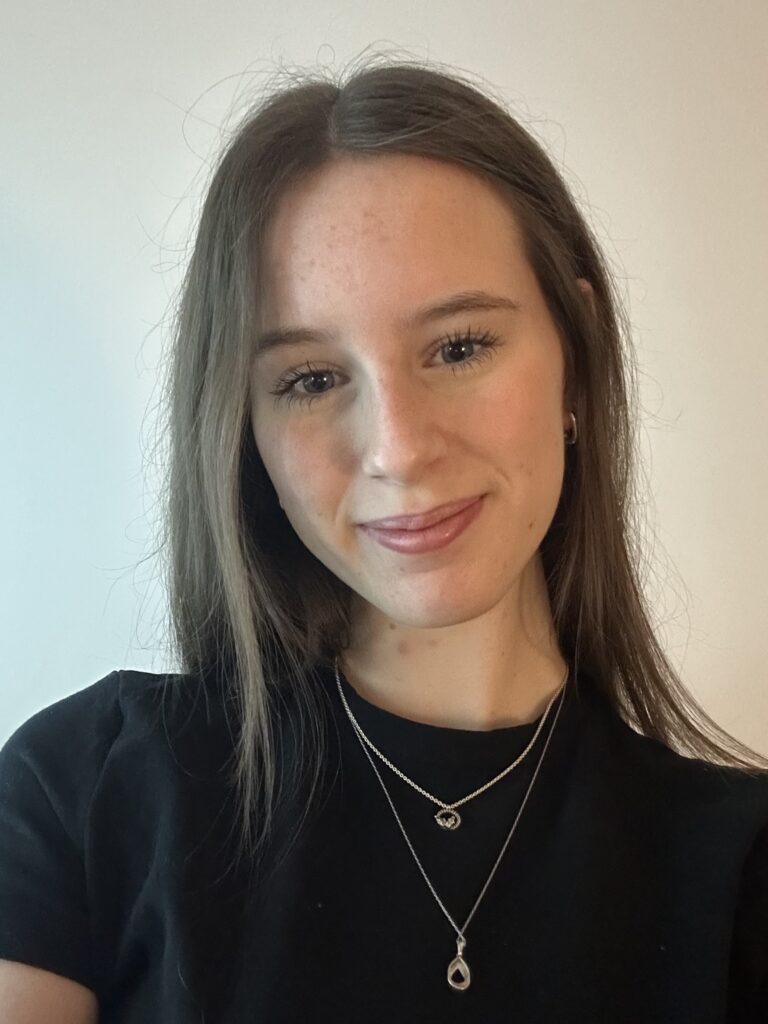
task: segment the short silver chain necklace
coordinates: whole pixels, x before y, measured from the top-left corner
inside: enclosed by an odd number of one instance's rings
[[[470,987],[471,977],[470,968],[463,954],[466,947],[464,933],[476,911],[499,865],[518,823],[539,771],[554,730],[564,699],[568,676],[568,669],[560,687],[549,701],[533,738],[523,754],[505,770],[488,783],[465,798],[452,804],[445,804],[412,781],[386,759],[369,740],[352,713],[342,690],[338,667],[338,657],[334,661],[335,678],[341,699],[359,742],[381,785],[405,840],[429,889],[456,933],[457,952],[447,968],[447,980],[452,989],[462,991]],[[457,925],[438,896],[421,863],[407,834],[384,782],[367,748],[369,747],[402,779],[433,802],[443,809],[434,816],[441,828],[449,831],[458,827],[461,820],[455,808],[483,792],[513,769],[524,757],[533,746],[558,694],[562,695],[538,762],[524,796],[519,810],[490,873],[461,929]],[[456,823],[448,823],[447,815],[455,815]]]

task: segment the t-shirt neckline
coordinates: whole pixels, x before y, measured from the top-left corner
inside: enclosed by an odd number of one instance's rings
[[[439,765],[470,764],[502,768],[522,752],[534,737],[546,711],[531,722],[486,730],[474,730],[438,726],[409,719],[375,705],[359,694],[340,670],[341,688],[352,713],[370,741],[386,756],[399,766],[406,762]],[[550,708],[536,743],[537,747],[545,741],[561,701],[562,705],[557,721],[556,731],[563,731],[576,703],[570,673],[562,693],[558,693]],[[352,724],[340,698],[333,668],[324,667],[321,671],[339,728],[354,736],[355,743],[359,742]]]

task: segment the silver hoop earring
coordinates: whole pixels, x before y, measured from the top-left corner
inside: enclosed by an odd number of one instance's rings
[[[564,431],[564,437],[565,443],[569,445],[573,445],[576,443],[578,436],[577,424],[575,414],[571,411],[570,416],[572,423],[571,431]]]

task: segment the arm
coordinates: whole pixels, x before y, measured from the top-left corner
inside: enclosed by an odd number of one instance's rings
[[[46,970],[7,960],[0,960],[0,1019],[5,1024],[98,1024],[98,1002],[93,992],[79,983]]]
[[[106,679],[41,710],[21,725],[0,749],[0,1024],[95,1024],[98,1018],[97,982],[99,959],[93,945],[84,854],[89,805],[114,736],[119,733],[121,720],[114,673]]]

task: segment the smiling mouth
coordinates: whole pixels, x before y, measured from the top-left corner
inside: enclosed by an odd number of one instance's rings
[[[446,516],[442,514],[438,521],[419,529],[381,529],[363,523],[360,528],[375,542],[402,555],[427,555],[447,548],[462,535],[481,514],[484,504],[485,494],[467,503],[462,502],[459,511],[455,511]]]
[[[378,530],[414,531],[421,530],[438,523],[456,514],[475,502],[482,495],[476,495],[441,505],[425,513],[393,517],[370,521],[359,524],[363,527]]]

